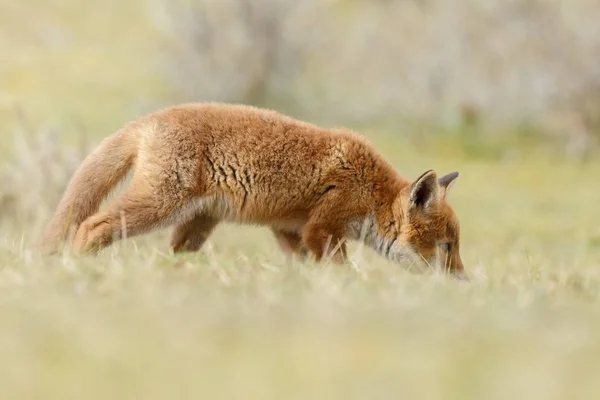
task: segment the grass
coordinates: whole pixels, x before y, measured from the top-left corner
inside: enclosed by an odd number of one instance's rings
[[[49,152],[48,146],[19,147],[18,163],[5,164],[5,177],[13,177],[13,202],[3,215],[0,230],[0,352],[0,393],[3,398],[191,398],[499,398],[593,398],[600,386],[596,377],[600,369],[600,269],[600,238],[597,179],[600,165],[557,164],[536,156],[509,163],[467,158],[418,149],[383,135],[369,134],[373,141],[403,174],[413,177],[431,166],[442,173],[457,169],[462,173],[450,196],[462,223],[463,260],[473,280],[469,285],[430,274],[411,274],[381,259],[370,250],[351,245],[354,266],[288,264],[265,229],[222,225],[200,253],[177,256],[167,253],[168,230],[120,243],[96,257],[74,258],[67,255],[43,258],[32,248],[65,182],[50,183],[40,192],[32,185],[15,185],[23,180],[42,181],[36,159]],[[64,173],[56,175],[67,179],[70,148],[57,146],[47,165]]]
[[[67,0],[0,1],[0,130],[0,399],[131,399],[196,398],[293,399],[321,398],[534,399],[595,398],[600,388],[600,221],[598,180],[600,163],[571,164],[528,144],[512,143],[483,144],[446,135],[410,142],[397,133],[368,133],[381,152],[406,176],[415,177],[430,167],[440,172],[461,171],[450,197],[462,225],[462,257],[473,282],[466,284],[430,274],[411,274],[355,244],[350,247],[353,265],[342,267],[287,263],[264,228],[220,226],[202,252],[178,256],[167,253],[168,230],[115,245],[97,257],[73,258],[67,255],[43,258],[32,250],[72,171],[93,143],[154,102],[163,103],[165,93],[156,58],[161,44],[154,41],[146,1],[105,1],[100,8]],[[521,152],[504,151],[504,146],[521,148]],[[59,126],[54,132],[40,127]]]

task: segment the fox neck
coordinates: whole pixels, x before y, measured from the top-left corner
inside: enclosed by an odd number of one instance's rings
[[[372,211],[361,220],[356,223],[353,230],[354,232],[354,239],[358,240],[377,251],[381,255],[386,258],[389,258],[396,241],[395,228],[391,228],[389,234],[383,235],[381,229],[382,225],[378,220],[376,211]]]
[[[359,240],[376,251],[382,256],[387,259],[394,262],[400,262],[408,260],[413,260],[417,257],[417,253],[407,246],[402,243],[400,239],[402,232],[402,215],[395,215],[394,210],[394,204],[401,190],[381,198],[377,199],[376,203],[379,206],[372,210],[354,225],[354,239]]]

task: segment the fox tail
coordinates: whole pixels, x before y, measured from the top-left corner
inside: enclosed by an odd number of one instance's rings
[[[115,187],[127,174],[132,167],[137,157],[139,142],[139,136],[135,127],[130,126],[122,129],[104,140],[92,153],[87,156],[72,177],[57,207],[56,212],[46,228],[41,244],[41,250],[50,253],[56,252],[66,241],[73,228],[77,229],[82,222],[98,210],[102,202]]]

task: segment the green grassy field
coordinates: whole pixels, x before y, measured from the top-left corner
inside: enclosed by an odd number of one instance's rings
[[[472,282],[459,282],[431,274],[413,274],[380,259],[375,253],[356,244],[350,246],[352,264],[342,266],[287,263],[266,228],[221,225],[200,253],[175,256],[168,253],[169,230],[117,244],[96,257],[40,256],[33,249],[73,169],[94,143],[142,110],[167,101],[156,58],[159,47],[142,0],[106,1],[96,8],[69,0],[15,2],[0,0],[0,261],[0,399],[162,399],[166,398],[281,399],[568,399],[597,398],[600,387],[600,188],[600,162],[581,165],[560,161],[543,152],[500,152],[493,148],[494,157],[471,157],[480,151],[445,138],[443,142],[409,141],[402,133],[364,132],[403,175],[413,178],[431,167],[442,173],[458,170],[461,174],[449,197],[462,224],[462,257]]]
[[[467,284],[431,274],[412,274],[380,259],[372,251],[351,245],[351,266],[287,264],[267,230],[255,227],[221,226],[201,253],[176,256],[168,254],[168,230],[118,244],[97,257],[73,258],[67,255],[43,258],[32,249],[64,183],[51,186],[43,196],[27,185],[15,195],[14,211],[3,214],[0,235],[0,393],[3,398],[196,398],[508,398],[594,398],[600,386],[596,376],[600,370],[600,236],[597,181],[600,165],[553,164],[546,158],[533,157],[509,163],[475,161],[421,150],[382,135],[369,134],[373,141],[401,172],[413,177],[430,166],[442,172],[458,169],[461,173],[450,198],[462,222],[463,259],[473,282]],[[5,169],[7,177],[18,173],[22,165]]]

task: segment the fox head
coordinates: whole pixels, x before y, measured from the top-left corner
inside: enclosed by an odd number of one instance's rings
[[[407,247],[418,254],[424,261],[433,266],[440,266],[446,271],[462,279],[467,279],[463,264],[460,255],[460,227],[459,222],[451,206],[447,203],[446,199],[449,189],[458,176],[458,172],[453,172],[439,178],[432,169],[423,174],[412,183],[403,189],[398,197],[394,207],[394,211],[401,223],[397,240],[398,244],[403,247]]]

